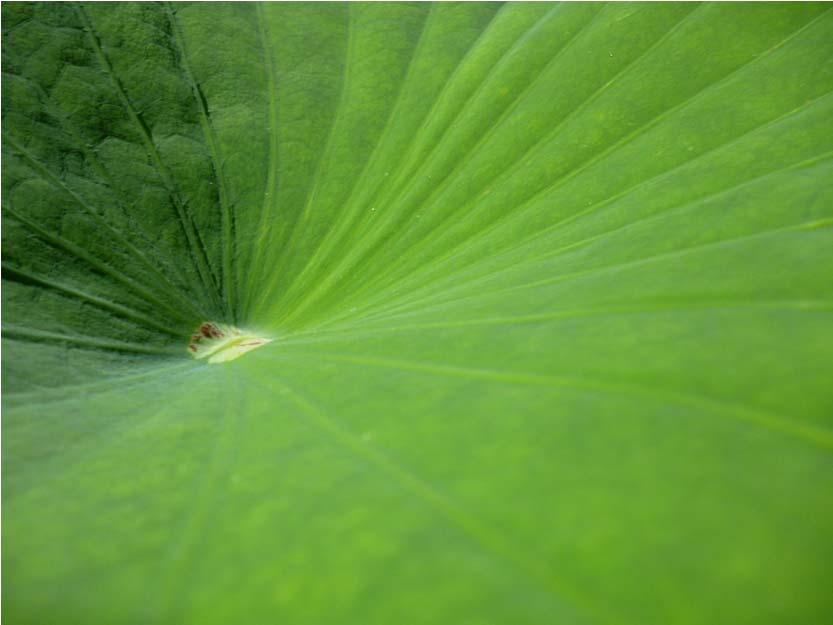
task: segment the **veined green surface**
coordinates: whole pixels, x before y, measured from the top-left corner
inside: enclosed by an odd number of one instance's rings
[[[826,4],[491,4],[3,3],[3,608],[8,624],[423,624],[821,625],[833,614],[833,13]],[[205,319],[236,325],[277,340],[220,367],[193,360],[185,352],[190,333]]]

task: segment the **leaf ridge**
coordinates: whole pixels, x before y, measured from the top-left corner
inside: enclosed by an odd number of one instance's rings
[[[822,220],[815,220],[772,229],[764,230],[749,234],[676,249],[668,252],[642,257],[632,260],[599,267],[593,269],[558,275],[526,283],[508,286],[471,296],[467,296],[451,300],[439,304],[457,303],[474,299],[481,297],[535,288],[558,283],[568,283],[589,276],[622,270],[673,258],[683,257],[689,254],[732,245],[760,238],[805,230],[810,227],[814,228],[825,227],[833,224],[833,218]]]
[[[358,357],[340,354],[316,353],[314,357],[339,361],[440,375],[535,386],[556,386],[612,393],[634,395],[640,397],[669,399],[706,408],[733,416],[741,421],[786,434],[833,452],[833,431],[806,423],[796,423],[788,418],[702,395],[664,389],[658,391],[654,388],[622,383],[612,384],[586,378],[497,371],[488,369],[464,367],[428,362],[415,362],[406,360],[372,357]]]
[[[66,195],[71,199],[89,215],[112,236],[137,260],[141,262],[144,267],[152,272],[171,288],[168,293],[173,295],[190,309],[196,310],[190,302],[180,294],[176,288],[160,270],[137,248],[98,213],[77,194],[56,177],[41,163],[11,137],[7,136],[5,141],[24,158],[41,178]]]
[[[82,20],[99,62],[110,78],[115,89],[132,122],[136,125],[144,146],[169,194],[189,246],[192,259],[208,293],[223,310],[224,306],[218,295],[219,285],[209,262],[207,250],[186,203],[182,201],[154,143],[151,133],[131,102],[105,54],[93,25],[83,6],[78,3],[77,10]]]
[[[354,19],[350,16],[353,9],[348,2],[346,9],[347,16],[346,39],[345,47],[346,51],[346,57],[344,62],[339,101],[333,113],[324,147],[316,161],[315,170],[302,209],[291,219],[286,236],[284,238],[284,245],[273,266],[273,275],[280,279],[283,267],[290,252],[290,243],[294,237],[300,222],[308,218],[309,212],[321,183],[322,171],[331,154],[333,140],[340,115],[344,108],[347,96],[350,78],[350,64],[355,55]],[[252,287],[252,280],[255,274],[251,271],[249,282],[249,292],[256,291]],[[270,289],[274,286],[274,282],[269,285]],[[263,245],[258,247],[263,250]]]
[[[127,319],[138,322],[175,337],[181,337],[183,333],[164,324],[138,311],[84,291],[78,288],[39,276],[22,269],[15,267],[4,261],[2,265],[4,279],[9,279],[23,284],[34,283],[43,288],[47,288],[82,301],[88,302],[102,309],[107,310]]]
[[[53,245],[65,250],[125,286],[131,291],[140,295],[146,300],[168,310],[174,317],[187,322],[189,318],[179,309],[161,300],[153,293],[125,274],[115,269],[109,264],[88,253],[64,237],[50,232],[35,222],[11,207],[6,205],[5,210],[16,219],[37,233],[39,237]]]
[[[455,251],[468,244],[472,238],[490,235],[497,224],[523,214],[522,210],[568,182],[586,170],[635,140],[662,122],[698,100],[712,90],[719,87],[780,48],[793,39],[825,14],[823,13],[818,16],[758,56],[753,57],[721,78],[658,115],[615,142],[580,165],[561,176],[498,218],[496,222],[460,241],[446,254],[447,258],[453,256]],[[422,250],[426,247],[441,246],[442,236],[437,240],[431,236],[447,223],[449,219],[471,206],[476,209],[476,198],[449,215],[410,247],[409,251]],[[558,128],[557,126],[548,136],[542,139],[519,159],[496,180],[512,176],[531,152],[545,148],[545,144]],[[390,275],[395,275],[396,268],[403,265],[408,255],[403,254],[398,261],[385,268],[382,274],[377,275],[377,280],[381,280]],[[358,297],[361,293],[378,287],[378,283],[371,279],[364,283],[362,290],[355,293]]]
[[[275,66],[274,53],[266,20],[263,14],[263,3],[256,3],[255,7],[258,25],[258,34],[263,52],[264,60],[264,67],[269,95],[269,124],[270,134],[266,186],[257,225],[257,235],[254,260],[249,270],[246,293],[251,294],[255,270],[259,266],[262,255],[261,251],[265,246],[267,235],[272,233],[271,225],[267,220],[268,205],[270,201],[274,205],[277,195],[277,171],[279,147],[279,136],[277,130],[279,123],[279,112],[275,74]],[[243,313],[248,315],[251,304],[251,295],[248,295]]]
[[[517,95],[512,102],[501,114],[497,122],[491,126],[469,151],[467,156],[460,160],[430,194],[429,198],[434,196],[438,191],[446,186],[446,182],[468,160],[468,156],[478,149],[500,124],[514,109],[515,105],[525,93],[534,86],[547,69],[579,36],[597,18],[598,12],[574,34],[544,67],[534,80]],[[358,256],[361,261],[365,256],[372,257],[373,253],[370,242],[366,242],[363,247],[337,262],[327,275],[311,289],[305,295],[296,305],[295,309],[287,316],[287,321],[294,319],[302,313],[321,291],[325,291],[331,284],[335,276],[344,271],[344,266],[354,262],[354,258]],[[379,221],[377,226],[368,231],[367,240],[375,242],[386,230],[397,225],[392,217],[385,221]],[[416,182],[418,176],[414,175],[399,196],[404,195]],[[415,171],[421,171],[429,161],[430,157],[423,160],[423,166]],[[391,238],[396,238],[395,232]]]
[[[171,26],[172,34],[171,40],[178,53],[181,64],[182,73],[188,83],[199,114],[201,129],[207,145],[212,165],[212,169],[217,185],[223,232],[222,259],[222,291],[225,296],[225,304],[232,323],[236,323],[236,309],[234,289],[232,282],[235,274],[233,266],[235,261],[234,245],[236,228],[234,215],[230,203],[220,154],[220,150],[209,112],[208,104],[191,70],[181,26],[170,1],[165,4]]]
[[[474,40],[464,55],[463,55],[435,100],[433,105],[421,123],[419,129],[414,133],[415,139],[423,129],[429,124],[431,119],[437,114],[436,108],[438,103],[448,91],[461,67],[475,48],[482,43],[491,26],[493,25],[497,17],[507,5],[503,3],[496,13],[492,15],[490,22],[486,24],[477,39]],[[361,206],[365,207],[369,204],[377,204],[382,203],[382,198],[395,194],[399,180],[407,169],[406,165],[410,154],[413,150],[415,141],[412,141],[406,150],[406,154],[398,162],[394,170],[394,179],[397,181],[388,186],[395,190],[385,190],[385,185],[380,185],[367,201],[364,202]],[[319,254],[326,244],[326,241],[322,241],[315,253],[309,260],[308,265],[314,264],[315,259],[315,254]],[[502,56],[497,59],[498,64],[501,59],[515,49],[515,45],[508,47]],[[349,224],[345,224],[338,232],[339,235],[345,235],[344,231]],[[461,112],[460,110],[449,123],[453,123],[459,116]],[[303,277],[303,272],[294,281],[301,281]],[[537,25],[534,22],[526,31],[533,29]],[[523,40],[521,36],[518,41]],[[407,75],[403,83],[407,80]],[[478,92],[478,88],[473,93]],[[465,108],[465,103],[461,108]],[[351,196],[348,200],[352,199],[352,192]],[[388,123],[391,121],[389,116]],[[550,12],[555,11],[552,8]],[[472,97],[471,93],[468,97]]]
[[[563,309],[546,313],[474,318],[461,321],[433,321],[400,325],[376,325],[369,329],[368,324],[377,324],[415,316],[415,313],[384,316],[362,319],[362,326],[352,323],[333,327],[319,328],[291,333],[290,337],[281,341],[281,345],[298,345],[324,342],[333,337],[350,338],[360,336],[374,337],[381,333],[403,333],[421,330],[465,328],[475,326],[530,324],[595,316],[603,317],[633,314],[651,314],[667,312],[690,312],[731,310],[809,312],[833,310],[833,301],[819,300],[738,300],[723,298],[706,299],[700,298],[696,301],[676,301],[670,298],[673,303],[648,307],[644,304],[595,307],[584,309]],[[660,304],[655,298],[649,298],[647,303]]]
[[[608,236],[633,226],[656,220],[660,220],[689,208],[725,195],[745,186],[754,184],[773,176],[786,172],[798,170],[822,163],[833,155],[833,152],[829,151],[817,156],[795,163],[783,168],[779,168],[695,199],[663,209],[661,212],[629,222],[624,225],[572,243],[539,255],[506,265],[495,271],[483,275],[467,283],[467,287],[482,282],[507,271],[553,257],[592,242],[602,240]],[[507,255],[538,239],[536,235],[519,244],[507,249],[501,255]],[[387,299],[390,309],[393,305],[400,309],[424,300],[412,300],[411,304],[407,303],[396,305],[396,300]],[[453,273],[459,273],[476,267],[479,263],[474,262]],[[544,235],[550,231],[556,231],[559,222],[550,229],[542,230],[539,234]],[[674,170],[669,170],[657,178],[670,174]],[[446,291],[441,291],[438,295],[442,296]],[[423,283],[423,288],[430,283]],[[330,320],[338,321],[340,317]],[[654,179],[648,179],[646,183]],[[430,295],[427,299],[433,299]]]
[[[384,127],[378,138],[370,155],[363,166],[360,174],[353,183],[344,203],[345,207],[350,207],[352,199],[357,191],[365,182],[368,170],[379,158],[379,151],[383,145],[390,131],[391,123],[401,107],[404,88],[412,74],[414,61],[419,54],[424,43],[424,37],[430,17],[436,14],[433,10],[434,5],[430,4],[427,13],[423,20],[417,43],[413,46],[406,70],[400,82],[394,104],[390,107]],[[286,294],[290,294],[294,286],[299,283],[303,283],[303,279],[314,267],[319,255],[319,251],[327,246],[328,242],[341,236],[353,223],[361,210],[362,206],[355,205],[352,212],[347,210],[330,226],[310,254],[303,269],[294,276],[290,277],[284,288]],[[275,283],[273,282],[262,294],[260,300],[265,300],[270,295]]]
[[[89,163],[101,177],[107,188],[112,191],[123,216],[130,223],[132,230],[141,236],[146,247],[156,252],[154,260],[158,263],[162,264],[183,284],[187,284],[188,280],[177,265],[172,266],[160,251],[144,230],[138,227],[130,212],[127,208],[128,203],[120,187],[116,184],[96,153],[80,133],[75,124],[64,111],[58,108],[52,103],[50,95],[35,81],[25,76],[4,71],[3,73],[25,82],[37,92],[40,103],[52,118],[57,120],[63,130],[72,137],[78,147],[80,147]],[[177,292],[184,287],[174,283],[171,277],[157,270],[156,265],[151,264],[152,269]],[[11,138],[11,133],[6,133],[7,140]]]
[[[182,353],[173,349],[157,348],[141,344],[101,339],[83,335],[69,334],[53,332],[7,324],[3,326],[3,335],[9,339],[33,342],[42,342],[59,345],[66,344],[71,344],[86,348],[156,355],[176,356]]]

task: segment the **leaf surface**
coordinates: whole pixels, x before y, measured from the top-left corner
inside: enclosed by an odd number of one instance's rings
[[[3,523],[3,598],[9,623],[471,623],[818,625],[833,610],[833,393],[833,14],[825,4],[369,3],[12,3],[3,5]],[[206,321],[269,342],[222,364],[188,356],[189,337]]]

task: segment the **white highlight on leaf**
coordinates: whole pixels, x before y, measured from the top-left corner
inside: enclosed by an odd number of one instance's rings
[[[188,347],[189,353],[196,359],[207,359],[208,364],[216,364],[233,360],[274,340],[259,336],[227,324],[212,322],[203,322],[191,336]]]

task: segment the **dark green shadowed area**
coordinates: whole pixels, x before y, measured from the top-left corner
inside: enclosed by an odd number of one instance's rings
[[[10,625],[318,624],[820,625],[833,613],[833,357],[833,12],[827,4],[453,3],[3,3],[2,7],[3,608]]]

